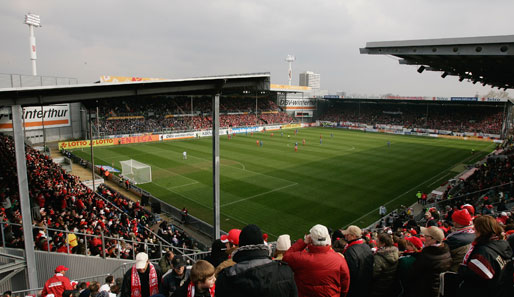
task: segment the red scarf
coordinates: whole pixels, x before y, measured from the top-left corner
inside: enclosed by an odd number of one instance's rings
[[[134,297],[140,297],[142,296],[141,289],[141,282],[136,268],[135,265],[132,267],[131,288],[132,293],[131,296]],[[151,296],[159,293],[158,286],[158,279],[156,271],[153,265],[154,264],[148,263],[149,267],[146,269],[150,269],[149,278],[149,284],[150,292],[149,296]]]
[[[474,249],[474,248],[476,244],[476,243],[474,240],[471,244],[471,245],[465,256],[464,256],[462,265],[467,265],[469,260],[469,258]]]
[[[472,225],[464,227],[463,228],[457,229],[453,232],[451,233],[447,236],[447,239],[457,234],[466,233],[473,234],[475,233],[474,229]]]
[[[471,246],[465,256],[464,256],[462,265],[467,265],[470,256],[473,251],[476,244],[476,241],[473,241],[471,244]],[[491,241],[500,239],[496,236],[492,236],[490,239]]]
[[[343,251],[343,255],[349,247],[353,245],[362,244],[364,243],[364,240],[363,239],[359,239],[357,240],[356,240],[346,245],[346,246]]]
[[[187,297],[194,297],[195,295],[195,291],[196,289],[192,281],[188,284],[187,291]],[[209,293],[211,297],[214,297],[215,293],[215,285],[214,285],[210,288],[209,289]]]

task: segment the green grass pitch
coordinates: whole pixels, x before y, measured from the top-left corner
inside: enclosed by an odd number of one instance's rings
[[[334,228],[339,228],[348,224],[354,224],[365,227],[378,219],[378,207],[385,204],[389,211],[401,205],[410,205],[415,202],[415,193],[419,190],[428,192],[454,176],[463,169],[462,165],[472,163],[493,150],[496,144],[489,142],[454,140],[448,139],[361,132],[329,128],[300,128],[296,136],[294,130],[272,131],[250,135],[239,134],[228,140],[227,136],[220,136],[220,158],[221,228],[227,231],[234,227],[240,228],[250,223],[258,224],[273,239],[282,234],[290,234],[294,238],[302,236],[315,224],[319,223]],[[162,200],[179,208],[186,206],[192,214],[212,224],[212,144],[210,138],[182,141],[170,141],[95,148],[95,164],[120,166],[119,161],[133,159],[151,165],[153,182],[139,186]],[[89,158],[89,149],[73,151],[79,156]],[[182,151],[188,151],[188,160],[182,160]],[[257,146],[257,140],[262,140],[263,146]],[[293,150],[298,141],[298,151]],[[472,149],[476,150],[475,154],[470,154]]]

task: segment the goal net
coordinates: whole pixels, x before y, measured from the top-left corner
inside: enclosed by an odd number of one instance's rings
[[[133,183],[140,184],[152,182],[151,170],[151,166],[131,159],[132,160],[120,161],[122,169],[122,175]]]

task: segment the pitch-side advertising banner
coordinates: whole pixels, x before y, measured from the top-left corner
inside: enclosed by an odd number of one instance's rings
[[[43,129],[43,124],[45,128],[55,128],[59,127],[70,126],[70,113],[69,104],[61,104],[59,105],[53,105],[41,107],[27,107],[23,108],[23,116],[25,128],[27,130]],[[11,108],[5,107],[0,109],[0,131],[12,131],[12,117]]]
[[[93,146],[106,146],[126,144],[135,143],[142,143],[146,142],[159,141],[159,135],[141,135],[143,136],[138,136],[119,138],[115,138],[99,139],[93,140]],[[59,142],[59,149],[70,149],[85,148],[90,147],[90,140],[78,140],[80,141],[75,141]]]

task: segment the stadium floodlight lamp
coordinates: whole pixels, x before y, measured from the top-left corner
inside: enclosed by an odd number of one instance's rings
[[[31,13],[29,13],[25,15],[25,24],[30,25],[37,27],[41,27],[40,18],[40,17],[41,16],[37,15]]]
[[[448,74],[449,73],[445,71],[446,72],[442,72],[444,73],[440,76],[443,78],[445,78]]]
[[[418,73],[422,73],[425,69],[425,65],[424,67],[423,65],[419,67],[417,71]]]

